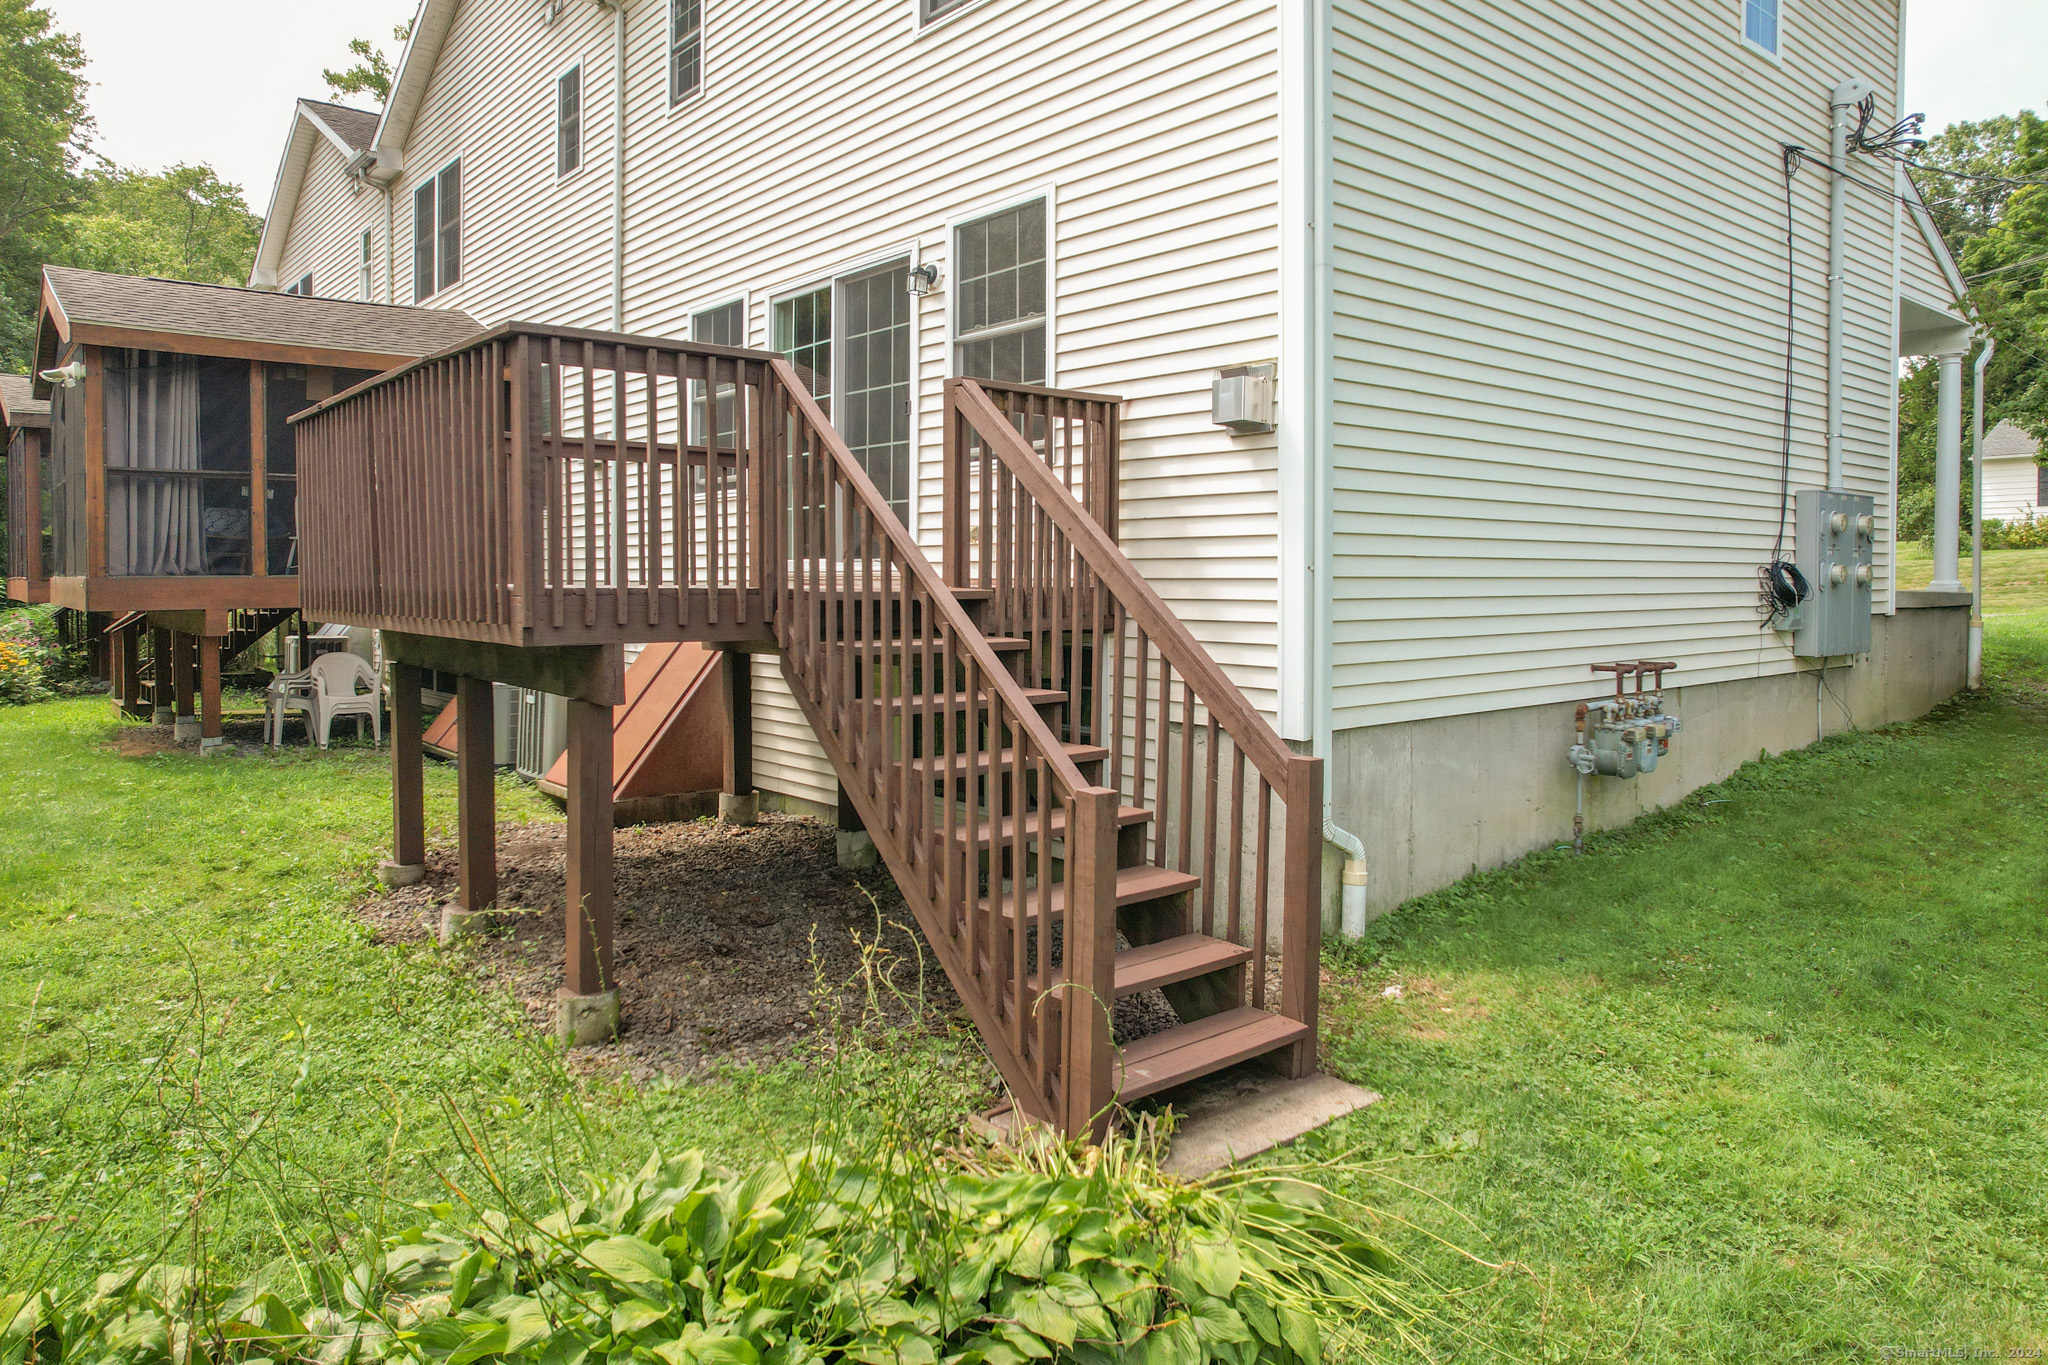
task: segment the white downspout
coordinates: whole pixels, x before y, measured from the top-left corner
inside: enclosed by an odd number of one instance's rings
[[[1826,487],[1837,492],[1843,489],[1845,330],[1844,286],[1847,263],[1847,153],[1855,104],[1874,91],[1866,81],[1851,79],[1838,84],[1831,96],[1830,164],[1827,285],[1826,456]]]
[[[621,333],[625,331],[626,176],[627,80],[628,41],[626,0],[611,0],[614,20],[614,111],[612,295],[611,330]]]
[[[1973,431],[1972,600],[1968,639],[1968,688],[1976,691],[1982,687],[1983,591],[1982,500],[1985,385],[1986,370],[1995,352],[1995,339],[1988,335],[1973,368],[1974,396]]]

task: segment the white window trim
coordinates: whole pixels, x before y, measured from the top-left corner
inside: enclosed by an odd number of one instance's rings
[[[451,167],[458,165],[464,158],[459,152],[413,187],[407,201],[409,213],[414,209],[415,197],[422,185],[434,185],[433,265],[432,290],[414,299],[415,304],[461,288],[467,273],[466,222],[469,205],[469,186],[466,182],[461,186],[462,216],[457,225],[460,262],[464,274],[445,286],[440,285],[440,264],[439,245],[441,210],[439,185],[442,175]],[[414,247],[417,251],[417,217],[413,216]]]
[[[1777,29],[1777,46],[1775,50],[1764,47],[1748,38],[1746,18],[1749,0],[1735,0],[1735,28],[1740,45],[1749,53],[1778,65],[1782,65],[1786,43],[1786,0],[1778,0]]]
[[[944,376],[958,378],[957,359],[959,336],[956,299],[954,250],[958,228],[996,213],[1043,198],[1046,208],[1046,368],[1043,387],[1058,388],[1057,342],[1058,338],[1058,268],[1057,202],[1055,186],[1049,184],[997,200],[982,203],[946,218],[943,256],[946,277],[940,282],[946,296]]]
[[[673,0],[663,0],[661,31],[662,35],[661,51],[664,59],[663,80],[663,94],[667,113],[671,115],[700,104],[711,87],[710,29],[707,0],[699,6],[699,80],[694,90],[679,99],[672,97],[672,69],[674,45]]]
[[[940,30],[962,15],[981,8],[987,0],[970,0],[945,13],[928,20],[924,18],[924,0],[909,0],[909,21],[913,37]]]
[[[743,290],[737,292],[717,296],[705,302],[682,309],[683,330],[693,331],[695,316],[737,303],[742,308],[742,337],[750,339],[752,335],[752,299],[749,291]],[[751,348],[744,339],[742,347]]]
[[[554,135],[551,148],[556,164],[554,182],[559,185],[575,179],[580,175],[588,161],[585,132],[588,110],[586,86],[582,74],[579,74],[578,97],[578,152],[577,165],[565,173],[560,168],[560,143],[561,123],[560,104],[561,82],[572,70],[581,73],[585,63],[579,58],[556,72],[551,82]]]

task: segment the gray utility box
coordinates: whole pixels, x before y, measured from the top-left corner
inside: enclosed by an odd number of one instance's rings
[[[519,775],[533,781],[542,780],[567,748],[567,703],[564,698],[536,690],[527,689],[520,693],[516,770]]]
[[[1874,499],[1868,496],[1808,488],[1795,493],[1795,531],[1796,563],[1809,584],[1810,594],[1792,615],[1793,653],[1801,658],[1831,658],[1868,653],[1871,647],[1872,586],[1874,577]]]

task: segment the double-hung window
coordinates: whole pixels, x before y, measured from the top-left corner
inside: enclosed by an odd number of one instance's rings
[[[1775,57],[1780,53],[1780,0],[1739,0],[1742,6],[1742,31],[1744,40],[1764,52]]]
[[[359,298],[366,302],[371,301],[373,296],[372,232],[366,229],[360,236],[359,272]]]
[[[1048,259],[1047,201],[1039,199],[957,225],[954,236],[955,373],[962,376],[1028,384],[1044,384],[1047,378]]]
[[[966,7],[974,0],[919,0],[920,22],[929,23],[954,11]]]
[[[572,67],[557,79],[556,101],[557,113],[556,177],[564,177],[579,168],[581,160],[581,69],[579,64]]]
[[[669,97],[671,105],[679,104],[701,89],[704,71],[702,0],[670,0],[669,71]]]
[[[308,273],[281,291],[286,294],[311,297],[313,293],[313,275]]]
[[[461,164],[458,158],[416,189],[414,199],[414,297],[417,302],[459,282],[461,267],[461,217],[462,209]]]
[[[745,303],[739,299],[728,303],[693,313],[690,318],[690,332],[692,341],[713,345],[739,347],[745,345]],[[717,444],[721,449],[732,448],[736,441],[738,420],[737,389],[735,384],[722,382],[717,385]],[[691,443],[703,443],[707,423],[705,396],[700,385],[693,383]],[[729,364],[724,371],[737,373]]]

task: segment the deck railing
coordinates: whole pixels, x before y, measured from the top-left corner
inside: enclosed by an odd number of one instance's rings
[[[986,580],[986,567],[996,559],[996,547],[978,534],[988,521],[983,512],[1004,515],[999,500],[1003,486],[993,460],[972,428],[956,410],[962,385],[971,384],[994,407],[1114,542],[1118,537],[1119,443],[1120,397],[984,380],[947,380],[945,395],[946,424],[943,463],[944,540],[941,560],[949,583]]]
[[[1284,1016],[1315,1023],[1321,924],[1322,762],[1293,753],[1128,560],[1008,412],[973,380],[955,380],[951,397],[962,447],[976,447],[982,509],[970,575],[954,585],[989,590],[986,628],[1027,640],[1042,685],[1072,694],[1060,738],[1109,750],[1104,782],[1127,804],[1157,812],[1146,836],[1148,862],[1202,878],[1193,926],[1199,932],[1259,949],[1249,977],[1249,1004],[1267,1008],[1272,991],[1268,955],[1282,964],[1277,1004]]]
[[[512,323],[453,350],[379,376],[299,416],[303,605],[314,616],[446,636],[532,645],[768,637],[761,517],[756,516],[770,355],[730,348]]]

